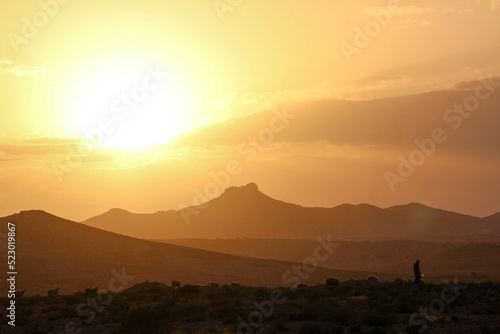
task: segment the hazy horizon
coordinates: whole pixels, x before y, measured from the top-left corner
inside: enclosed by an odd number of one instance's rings
[[[500,3],[496,0],[468,1],[319,1],[312,5],[305,1],[245,1],[224,6],[222,1],[145,1],[100,2],[95,0],[80,2],[76,1],[4,3],[0,60],[0,92],[3,101],[0,124],[0,159],[1,217],[26,209],[41,209],[78,222],[116,207],[135,212],[153,212],[190,206],[199,191],[208,199],[217,197],[227,186],[257,182],[262,192],[274,198],[305,206],[332,207],[346,203],[365,203],[384,208],[414,202],[446,210],[484,217],[500,211],[499,105],[500,101],[499,27]]]
[[[182,206],[177,208],[161,209],[148,212],[135,212],[122,207],[112,207],[105,211],[79,219],[73,219],[70,217],[66,217],[49,211],[42,208],[29,208],[23,209],[17,212],[13,212],[7,215],[8,216],[23,212],[33,211],[37,211],[39,210],[59,217],[77,222],[81,222],[107,212],[114,210],[123,210],[135,214],[153,214],[159,212],[164,212],[172,210],[181,212],[193,206],[195,207],[199,205],[204,208],[203,203],[204,204],[223,195],[224,191],[230,188],[241,188],[256,183],[251,182],[250,184],[236,185],[232,185],[225,189],[217,196],[213,198],[206,197],[205,195],[201,196],[195,196],[195,199],[206,198],[206,202],[195,203],[191,205]],[[500,211],[484,216],[477,216],[458,211],[448,210],[437,207],[433,207],[424,203],[414,202],[408,202],[392,205],[385,207],[381,207],[368,203],[343,203],[332,206],[304,206],[299,203],[283,202],[285,203],[294,205],[298,205],[305,208],[324,208],[326,209],[340,207],[344,205],[350,205],[354,206],[363,205],[367,205],[382,209],[386,209],[414,204],[419,204],[434,209],[443,210],[456,213],[463,215],[481,218],[485,218],[500,213]],[[270,197],[273,199],[280,201],[282,199]],[[263,195],[268,196],[267,194],[263,193]],[[258,192],[262,192],[260,188]]]

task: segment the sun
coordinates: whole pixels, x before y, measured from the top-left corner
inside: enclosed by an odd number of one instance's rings
[[[134,60],[112,61],[79,67],[78,63],[73,63],[75,76],[70,80],[66,80],[71,85],[66,103],[66,121],[73,132],[83,139],[92,141],[94,145],[131,149],[145,148],[160,143],[167,143],[183,132],[188,131],[192,120],[192,112],[186,90],[181,80],[157,63],[150,63]]]

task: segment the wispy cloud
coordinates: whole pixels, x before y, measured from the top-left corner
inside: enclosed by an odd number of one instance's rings
[[[389,87],[398,83],[410,80],[411,78],[407,76],[397,74],[393,75],[380,75],[371,74],[360,76],[352,80],[335,82],[331,81],[321,83],[313,86],[284,89],[269,91],[258,91],[244,90],[229,93],[225,96],[214,103],[222,110],[233,110],[237,107],[254,105],[258,107],[252,111],[255,112],[284,103],[289,103],[301,101],[310,101],[326,99],[333,99],[364,100],[373,98],[368,91]],[[223,121],[230,117],[223,119],[218,119],[212,123]],[[245,114],[245,111],[240,114]]]
[[[433,22],[428,21],[430,20],[423,19],[422,21],[421,19],[420,25],[421,27],[425,27],[433,24],[431,23]]]
[[[253,91],[248,89],[244,89],[237,92],[232,92],[220,99],[216,101],[216,105],[221,109],[226,110],[235,108],[235,106],[252,105],[259,106],[253,112],[260,111],[264,108],[270,108],[279,104],[307,100],[315,100],[327,98],[340,97],[338,89],[331,81],[330,81],[309,87],[300,87],[288,89],[279,89],[268,91]]]
[[[479,80],[474,80],[472,81],[465,81],[457,83],[454,87],[454,89],[463,90],[471,90],[475,89],[480,85],[483,83]],[[488,77],[487,81],[489,81],[493,84],[500,84],[500,76],[491,76],[489,77]]]
[[[4,153],[10,156],[25,156],[63,154],[67,153],[64,147],[72,145],[74,146],[79,144],[83,141],[79,138],[48,137],[34,137],[13,143],[11,142],[0,142],[0,152]]]
[[[463,13],[461,14],[474,13],[476,10],[469,8],[465,8],[457,9],[459,8],[441,9],[436,9],[429,7],[424,7],[413,5],[408,6],[403,6],[401,12],[393,15],[406,16],[414,16],[426,14],[431,13]],[[375,15],[379,13],[383,10],[388,10],[383,7],[375,7],[367,7],[361,10],[361,14],[368,15]],[[497,8],[499,3],[500,5],[500,0],[491,0],[491,7],[494,8],[496,3]]]
[[[158,164],[163,163],[171,163],[179,161],[185,161],[187,157],[200,156],[200,154],[205,154],[206,158],[212,158],[214,154],[212,150],[204,149],[202,150],[198,147],[175,147],[169,144],[166,145],[158,144],[148,150],[139,152],[122,150],[109,147],[94,147],[90,152],[88,151],[89,143],[81,138],[60,136],[50,137],[39,136],[35,133],[26,138],[11,142],[0,142],[0,162],[5,164],[10,163],[22,162],[40,164],[40,168],[48,173],[53,173],[52,165],[46,163],[47,159],[52,159],[52,162],[59,161],[64,161],[69,158],[76,164],[85,170],[118,170]],[[88,152],[88,155],[80,156],[78,152]]]
[[[445,12],[452,13],[458,13],[467,14],[474,13],[477,11],[471,8],[457,9],[452,8],[450,9],[449,9]]]
[[[402,11],[395,15],[418,15],[430,12],[436,11],[432,8],[428,7],[423,7],[412,5],[410,6],[406,6],[402,7]],[[381,12],[383,10],[387,10],[387,8],[385,7],[375,7],[371,6],[373,7],[367,7],[361,10],[361,14],[368,15],[374,15]]]
[[[347,87],[355,89],[373,89],[384,88],[395,84],[402,81],[406,81],[410,79],[410,77],[401,75],[363,75],[351,80],[338,83],[341,86]]]
[[[14,65],[11,61],[7,60],[0,60],[0,75],[3,74],[11,74],[17,76],[22,76],[38,74],[43,73],[47,73],[46,69],[42,67],[32,66],[27,66],[23,64],[19,65]]]

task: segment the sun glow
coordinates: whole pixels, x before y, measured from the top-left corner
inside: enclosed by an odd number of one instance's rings
[[[173,76],[160,65],[130,60],[116,61],[88,66],[79,67],[78,63],[73,63],[75,77],[69,81],[73,83],[65,98],[66,120],[73,133],[85,140],[92,140],[97,146],[110,146],[125,149],[134,149],[147,147],[160,143],[166,143],[190,128],[193,116],[192,106],[185,92],[188,90],[179,79]]]

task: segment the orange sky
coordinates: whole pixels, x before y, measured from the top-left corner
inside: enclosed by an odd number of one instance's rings
[[[117,206],[134,212],[154,212],[193,204],[193,197],[230,167],[235,170],[213,193],[214,197],[225,186],[256,182],[262,191],[277,198],[309,206],[329,206],[365,202],[384,207],[414,201],[446,209],[482,216],[499,211],[500,185],[498,90],[483,86],[482,91],[489,94],[469,116],[446,110],[474,95],[480,78],[497,78],[500,73],[500,4],[499,0],[389,1],[277,1],[252,0],[231,6],[227,0],[111,1],[64,1],[16,2],[1,0],[2,11],[0,23],[0,165],[0,215],[6,215],[25,209],[39,208],[70,219],[82,220]],[[415,141],[431,138],[435,128],[442,129],[446,138],[403,182],[389,181],[387,172],[397,175],[401,157],[408,159],[417,147]],[[284,105],[292,117],[283,119]]]

